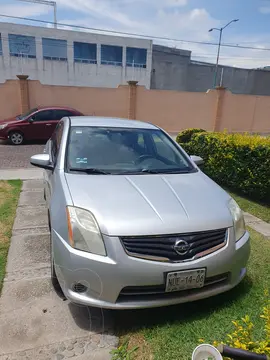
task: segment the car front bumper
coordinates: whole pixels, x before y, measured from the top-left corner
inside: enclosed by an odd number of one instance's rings
[[[7,140],[9,138],[7,134],[3,133],[0,132],[0,140]]]
[[[91,254],[74,249],[54,231],[52,233],[55,268],[57,276],[65,296],[74,303],[98,307],[114,309],[130,309],[156,307],[171,305],[197,300],[213,296],[229,290],[236,286],[245,276],[247,263],[250,253],[250,243],[248,231],[238,242],[234,242],[234,228],[229,228],[227,244],[219,250],[202,258],[186,262],[168,263],[146,260],[128,256],[122,246],[118,237],[103,236],[107,252],[106,257]],[[206,284],[203,288],[167,293],[161,289],[165,287],[165,274],[172,271],[191,270],[200,268],[206,268]],[[79,283],[88,289],[81,293],[74,290],[74,285]],[[135,289],[136,294],[124,291],[125,289]],[[158,287],[160,292],[151,291],[151,287]]]

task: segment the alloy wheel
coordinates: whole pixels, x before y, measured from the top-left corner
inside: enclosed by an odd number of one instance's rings
[[[10,135],[10,139],[12,143],[12,144],[17,145],[18,145],[22,144],[23,140],[24,139],[22,134],[18,132],[15,132]]]

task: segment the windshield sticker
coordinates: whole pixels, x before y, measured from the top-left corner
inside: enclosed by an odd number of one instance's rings
[[[82,130],[78,130],[77,129],[76,134],[82,134]]]
[[[76,158],[76,164],[87,164],[88,160],[87,158]]]

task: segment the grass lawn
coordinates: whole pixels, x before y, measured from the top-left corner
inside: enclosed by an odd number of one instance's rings
[[[15,180],[11,181],[0,181],[0,292],[1,290],[4,277],[8,251],[10,242],[10,239],[18,201],[22,183],[20,180]]]
[[[270,223],[270,206],[264,205],[240,196],[234,193],[230,192],[229,192],[231,196],[235,199],[243,211],[247,212],[269,223]]]
[[[264,289],[270,289],[270,240],[265,238],[256,232],[250,229],[252,245],[252,251],[247,276],[239,286],[229,292],[201,301],[164,308],[116,313],[116,321],[122,341],[126,336],[130,336],[130,346],[140,345],[139,349],[136,353],[135,359],[174,360],[190,359],[193,349],[200,343],[198,339],[203,338],[208,344],[215,341],[226,341],[226,335],[234,330],[232,320],[238,320],[248,313],[255,326],[255,333],[258,338],[262,332],[262,321],[259,317],[263,303]]]

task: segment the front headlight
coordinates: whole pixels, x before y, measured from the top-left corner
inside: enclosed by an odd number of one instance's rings
[[[238,241],[244,234],[246,230],[245,225],[244,217],[242,211],[234,199],[231,199],[228,203],[228,207],[231,213],[233,220],[234,224],[235,236],[235,240]]]
[[[67,206],[67,216],[69,237],[69,241],[71,246],[77,249],[99,255],[106,256],[106,252],[103,240],[97,223],[93,215],[89,211],[79,208],[71,206]]]
[[[0,126],[0,130],[4,129],[8,124],[3,124],[1,125]]]

